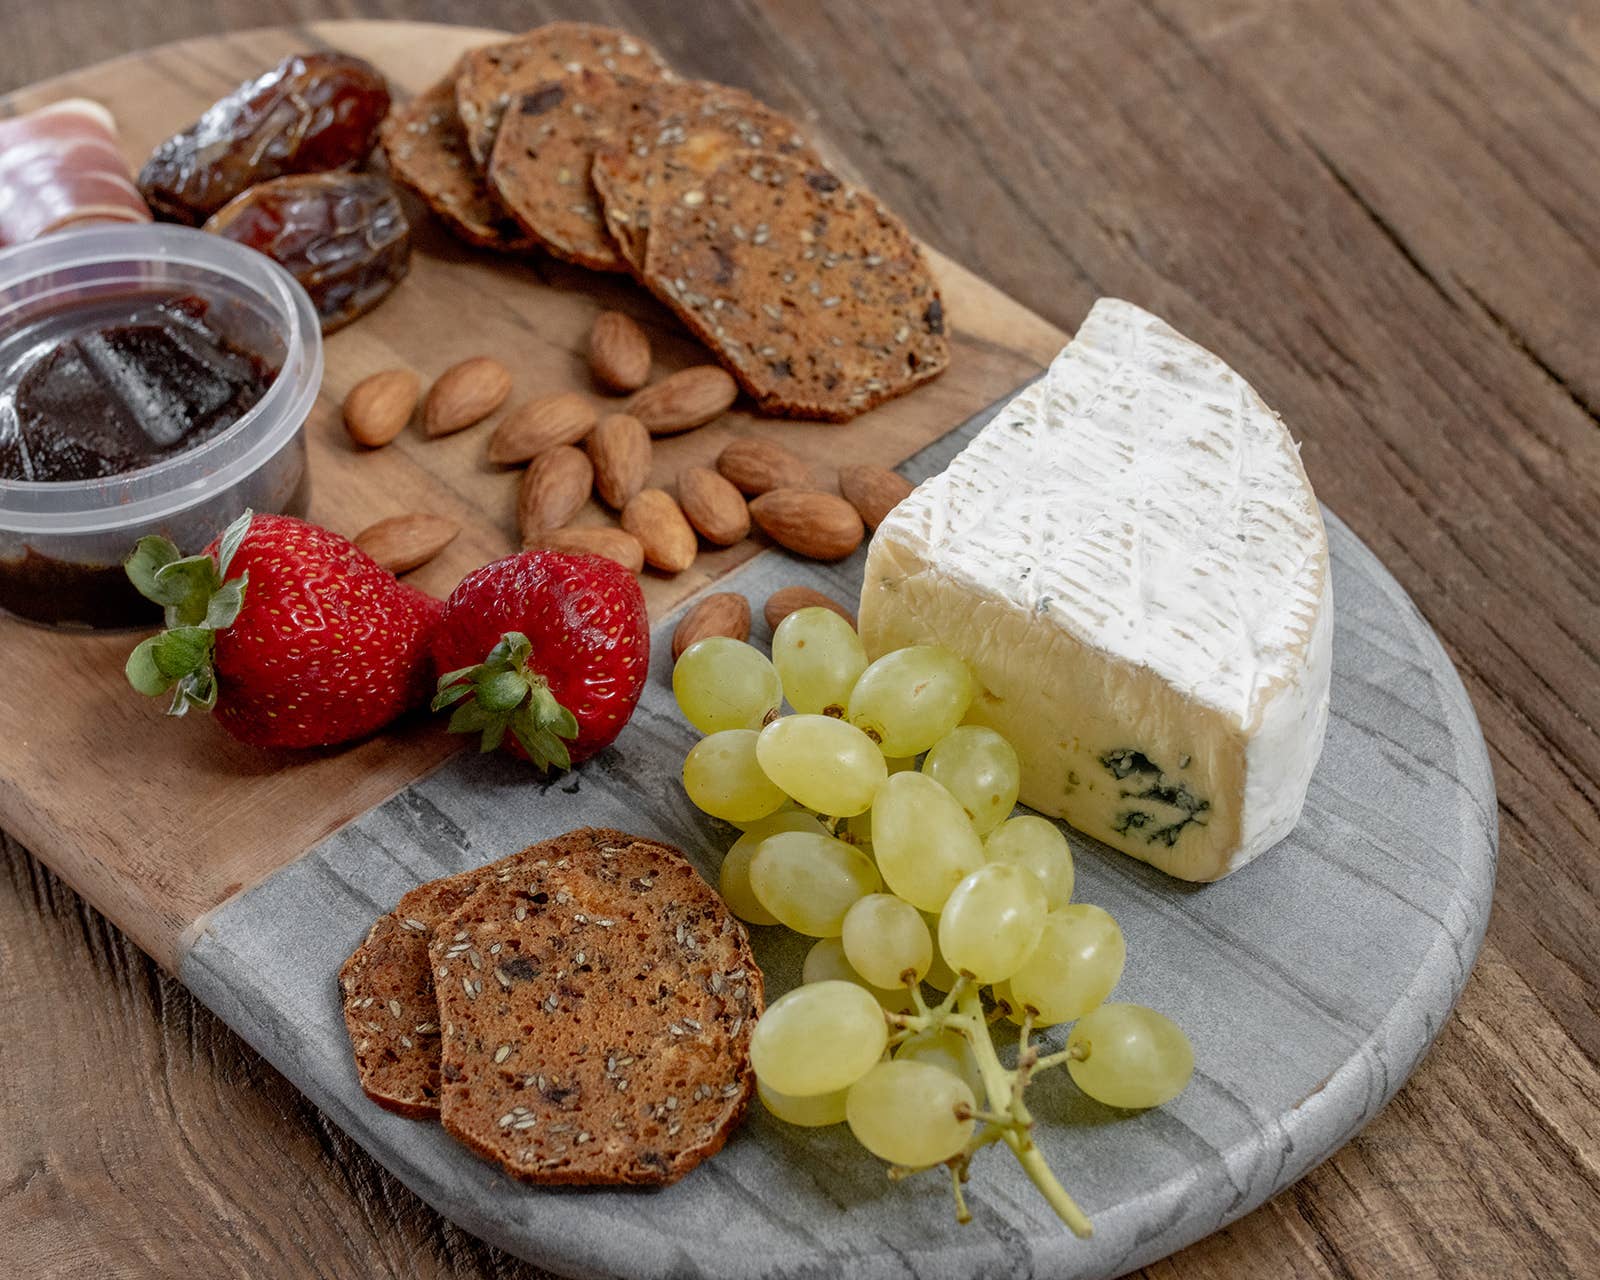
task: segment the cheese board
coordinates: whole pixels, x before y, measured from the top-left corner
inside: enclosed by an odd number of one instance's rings
[[[19,731],[0,740],[0,817],[432,1205],[516,1253],[568,1274],[960,1275],[1033,1268],[1075,1277],[1120,1274],[1220,1227],[1299,1177],[1375,1114],[1418,1061],[1462,988],[1488,917],[1497,835],[1492,781],[1471,705],[1430,629],[1356,537],[1329,514],[1327,539],[1288,437],[1238,375],[1126,303],[1101,303],[1079,331],[1083,384],[1047,378],[987,445],[987,497],[969,459],[957,487],[924,486],[873,546],[825,566],[750,540],[694,557],[686,571],[642,577],[654,635],[642,698],[624,736],[574,773],[541,779],[513,760],[452,754],[453,742],[417,718],[343,751],[254,751],[223,738],[204,715],[156,728],[157,707],[129,696],[121,677],[129,636],[65,635],[0,618],[0,643],[19,658],[0,679],[0,708]],[[875,653],[936,634],[981,674],[973,717],[1022,742],[1038,716],[1029,691],[1084,684],[1046,717],[1093,726],[1099,702],[1138,704],[1145,676],[1117,684],[1123,658],[1189,692],[1130,741],[1027,740],[1028,761],[1051,761],[1024,796],[1189,881],[1224,876],[1272,845],[1261,865],[1208,886],[1171,879],[1072,831],[1080,899],[1112,910],[1136,960],[1117,992],[1166,1011],[1194,1040],[1195,1081],[1171,1104],[1124,1117],[1054,1077],[1035,1086],[1036,1140],[1094,1219],[1093,1239],[1073,1238],[1007,1161],[975,1164],[968,1225],[953,1222],[941,1180],[925,1176],[893,1190],[840,1127],[788,1130],[758,1108],[708,1167],[656,1193],[521,1187],[426,1125],[380,1112],[361,1093],[333,977],[374,918],[421,881],[477,868],[526,844],[580,827],[620,828],[673,842],[711,883],[734,831],[696,811],[677,779],[694,734],[673,708],[671,665],[677,620],[713,581],[757,615],[775,588],[797,585],[863,606],[863,631]],[[457,520],[463,532],[411,580],[443,596],[466,569],[514,549],[516,478],[482,461],[482,432],[431,440],[408,432],[375,454],[351,447],[336,408],[361,378],[399,364],[429,376],[489,351],[509,365],[518,398],[584,383],[585,335],[602,309],[630,314],[648,335],[661,372],[703,362],[692,339],[638,288],[541,258],[493,259],[460,247],[424,221],[411,274],[381,308],[327,341],[324,388],[307,426],[314,521],[350,535],[383,517],[428,510]],[[730,413],[699,429],[655,441],[653,484],[711,463],[732,439],[782,441],[825,483],[846,463],[897,465],[912,482],[939,475],[1066,337],[930,250],[943,307],[915,311],[950,336],[951,368],[844,427]],[[492,33],[403,23],[335,23],[193,42],[109,64],[12,96],[0,112],[84,93],[113,108],[134,157],[245,76],[292,50],[346,51],[370,59],[401,93],[419,93]],[[1200,605],[1147,639],[1113,624],[1070,662],[1029,631],[1057,597],[1101,576],[1116,589],[1082,605],[1096,627],[1122,592],[1153,627],[1162,624],[1166,544],[1212,519],[1227,537],[1176,584]],[[921,554],[979,565],[969,588],[921,603],[896,566]],[[771,999],[799,982],[804,941],[779,929],[753,931]],[[1035,582],[1025,562],[1061,532],[1068,476],[1088,555]],[[1134,783],[1145,809],[1096,810],[1077,773],[1092,766]],[[1080,407],[1105,438],[1048,455],[1031,434]],[[1005,535],[993,544],[947,545],[967,492]],[[1170,447],[1161,433],[1187,435],[1190,461],[1146,504],[1148,461]],[[668,273],[658,289],[712,342],[720,323]],[[1203,682],[1216,672],[1242,701],[1230,728],[1210,719]],[[981,578],[1013,593],[1016,642],[1003,639]],[[1153,369],[1151,400],[1125,391],[1120,370]],[[839,180],[810,172],[808,200],[832,202]],[[844,223],[878,216],[846,195],[831,212]],[[784,539],[781,512],[751,504],[762,530]],[[1248,618],[1277,611],[1284,633],[1256,635]],[[597,104],[616,87],[603,76],[582,82]],[[742,248],[729,241],[709,259],[718,274]],[[63,713],[42,733],[41,692]],[[808,516],[798,533],[831,560]],[[524,115],[548,109],[542,92],[521,100]],[[1040,1039],[1065,1062],[1061,1030]],[[605,519],[591,501],[578,526]]]

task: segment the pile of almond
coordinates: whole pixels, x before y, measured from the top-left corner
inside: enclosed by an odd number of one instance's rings
[[[654,439],[690,431],[722,416],[737,399],[737,384],[719,365],[692,365],[652,383],[650,340],[634,320],[617,311],[599,313],[590,332],[588,359],[596,386],[628,399],[607,404],[570,389],[536,397],[502,415],[488,438],[487,460],[500,467],[524,467],[516,512],[521,545],[603,555],[639,573],[646,566],[673,575],[691,567],[703,543],[722,548],[741,542],[755,526],[773,541],[800,555],[823,561],[843,560],[912,488],[899,474],[878,466],[848,466],[838,472],[842,495],[818,489],[805,462],[779,444],[749,436],[730,443],[711,468],[690,466],[677,475],[675,495],[648,485]],[[433,439],[482,423],[511,395],[511,371],[494,359],[480,355],[447,368],[422,397],[420,380],[408,369],[385,370],[357,383],[344,402],[344,423],[354,442],[378,448],[398,436],[422,400],[422,428]],[[436,516],[406,516],[382,522],[356,537],[371,555],[398,572],[422,563],[454,537],[459,527]],[[572,524],[592,495],[616,512],[616,525]]]

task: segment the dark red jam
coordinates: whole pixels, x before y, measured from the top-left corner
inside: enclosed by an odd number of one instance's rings
[[[191,449],[227,429],[264,396],[278,369],[257,354],[239,348],[208,321],[208,303],[197,297],[153,298],[129,311],[126,297],[65,310],[30,332],[27,349],[6,351],[0,370],[0,479],[29,482],[89,481],[136,470]]]

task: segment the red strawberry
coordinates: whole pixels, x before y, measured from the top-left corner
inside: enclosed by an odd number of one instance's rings
[[[184,714],[191,706],[211,710],[226,730],[248,744],[264,747],[322,747],[365,736],[426,701],[431,680],[429,647],[443,604],[398,580],[345,538],[293,517],[246,513],[199,555],[183,558],[171,542],[158,536],[141,539],[125,568],[141,593],[166,607],[166,630],[138,645],[125,670],[132,687],[149,695],[174,692],[171,714]]]
[[[633,713],[647,676],[649,653],[648,623],[642,592],[632,575],[613,560],[535,550],[504,558],[470,573],[450,595],[432,650],[440,677],[434,707],[456,706],[449,728],[455,732],[482,732],[482,750],[499,746],[542,767],[567,768],[612,742]]]

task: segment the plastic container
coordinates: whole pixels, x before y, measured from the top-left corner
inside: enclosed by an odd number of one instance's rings
[[[124,297],[130,311],[157,296],[197,295],[210,305],[207,320],[237,346],[257,353],[280,370],[260,400],[231,426],[188,450],[140,469],[93,480],[30,482],[0,479],[0,609],[33,621],[58,626],[125,627],[151,623],[159,614],[127,584],[120,563],[140,536],[163,533],[186,552],[196,552],[246,508],[303,514],[310,493],[303,427],[322,381],[323,359],[320,327],[304,288],[272,260],[240,244],[186,227],[152,224],[76,230],[0,251],[0,342],[9,343],[32,327],[43,329],[67,309],[113,307]]]

